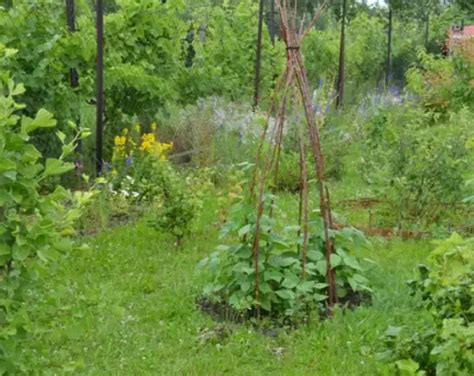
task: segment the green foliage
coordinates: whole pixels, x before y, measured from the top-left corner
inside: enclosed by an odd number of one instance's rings
[[[74,165],[64,160],[73,150],[77,140],[86,134],[81,130],[72,142],[67,142],[65,136],[61,131],[57,133],[62,149],[62,154],[58,159],[48,158],[42,163],[42,154],[30,143],[30,135],[37,129],[54,127],[56,122],[51,114],[45,110],[41,110],[33,117],[17,115],[24,106],[16,103],[15,98],[24,92],[24,85],[15,85],[14,80],[1,78],[0,86],[0,312],[0,373],[13,374],[26,371],[22,362],[23,356],[17,340],[27,334],[30,323],[22,304],[29,298],[25,295],[28,286],[37,276],[38,265],[57,260],[60,255],[69,252],[75,247],[71,237],[74,233],[74,224],[81,214],[81,209],[91,196],[89,192],[71,192],[58,185],[51,190],[46,190],[42,184],[50,177],[60,175],[72,169]],[[13,52],[0,45],[0,52],[3,57]]]
[[[162,170],[158,181],[157,181],[161,196],[161,201],[156,214],[154,215],[154,219],[150,221],[150,225],[174,236],[177,244],[179,247],[184,237],[190,234],[192,222],[197,213],[196,202],[193,200],[199,192],[192,187],[194,194],[188,190],[186,186],[182,181],[180,176],[167,165]]]
[[[383,71],[385,49],[381,48],[384,44],[383,22],[375,17],[370,17],[362,12],[349,22],[346,33],[346,80],[360,84],[370,79],[373,84],[380,78]],[[340,39],[339,32],[339,26],[335,25],[324,30],[313,29],[304,42],[304,53],[308,69],[308,76],[313,84],[322,78],[332,82],[336,79],[337,71],[334,67],[338,65]]]
[[[433,320],[433,325],[429,326],[425,324],[416,330],[410,330],[392,327],[387,330],[385,339],[388,350],[384,354],[385,358],[395,362],[395,366],[401,375],[421,375],[425,374],[448,375],[470,375],[474,370],[474,357],[472,352],[474,344],[474,311],[473,306],[474,266],[474,239],[462,239],[458,234],[453,234],[449,239],[437,242],[437,246],[430,256],[432,263],[430,267],[419,265],[419,278],[409,282],[414,294],[421,298],[423,306],[429,309]]]
[[[468,322],[474,322],[474,309],[472,293],[472,289],[474,281],[474,239],[462,239],[458,234],[453,234],[448,240],[436,242],[437,247],[432,253],[430,257],[435,266],[431,269],[425,265],[419,265],[420,278],[416,280],[411,281],[410,284],[414,291],[420,293],[427,306],[436,318],[441,319],[461,318]]]
[[[407,73],[408,89],[419,95],[424,106],[437,114],[444,115],[452,111],[458,111],[464,107],[469,107],[473,112],[474,94],[474,88],[473,84],[474,76],[474,56],[473,49],[466,48],[466,51],[459,50],[452,56],[446,59],[433,56],[422,51],[418,55],[422,66],[410,69]]]
[[[362,172],[379,193],[390,205],[393,214],[399,226],[409,223],[416,223],[420,225],[428,225],[440,221],[447,204],[459,202],[463,197],[465,169],[470,160],[470,152],[465,146],[470,137],[469,119],[461,115],[454,117],[462,122],[455,121],[429,126],[433,114],[407,104],[402,112],[398,107],[378,109],[365,125],[365,145],[363,149]]]
[[[276,189],[282,191],[295,192],[299,191],[300,187],[300,158],[299,153],[294,152],[290,151],[285,151],[281,153],[279,164],[278,173],[278,178],[276,182]]]
[[[196,26],[193,46],[196,53],[192,67],[184,73],[185,82],[182,86],[183,93],[193,101],[201,97],[212,95],[221,95],[233,100],[244,98],[249,101],[252,95],[255,60],[255,50],[257,27],[258,3],[252,0],[240,0],[235,5],[230,2],[225,2],[222,6],[209,5],[197,11],[193,18],[198,25],[206,27],[202,38],[199,30]],[[262,87],[261,94],[268,94],[274,83],[275,78],[283,70],[284,55],[283,46],[279,41],[276,46],[272,48],[268,32],[263,34],[263,51],[261,83]]]
[[[230,220],[222,228],[221,237],[228,236],[237,241],[230,245],[219,245],[211,256],[201,262],[201,266],[205,266],[210,270],[213,280],[204,290],[204,294],[212,299],[228,305],[237,311],[246,314],[255,310],[258,305],[266,314],[275,317],[298,317],[308,309],[315,308],[321,312],[324,312],[324,303],[327,299],[326,267],[325,252],[322,230],[320,222],[311,224],[315,231],[309,243],[304,275],[303,275],[300,250],[302,238],[298,231],[298,226],[289,226],[279,229],[275,220],[267,215],[262,216],[260,225],[259,272],[259,283],[258,298],[254,291],[255,271],[252,251],[256,228],[255,212],[252,206],[243,201],[234,205]],[[359,262],[353,254],[359,247],[366,244],[362,234],[354,230],[346,229],[332,234],[336,249],[331,261],[337,276],[338,295],[342,298],[352,293],[371,293],[367,280],[363,275],[363,270]],[[275,196],[267,195],[265,201],[267,205],[272,205],[275,212],[279,209],[274,202]]]

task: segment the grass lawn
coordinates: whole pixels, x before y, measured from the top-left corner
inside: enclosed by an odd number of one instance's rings
[[[413,275],[416,264],[425,258],[429,249],[429,242],[375,242],[373,250],[361,256],[371,258],[369,277],[374,286],[375,292],[372,306],[358,308],[353,311],[337,312],[334,319],[312,323],[295,330],[281,330],[271,336],[255,329],[250,325],[226,324],[231,334],[223,338],[203,342],[202,333],[223,326],[196,309],[195,300],[205,282],[205,276],[195,265],[217,245],[217,227],[213,224],[216,209],[210,204],[199,222],[197,234],[186,242],[183,249],[176,250],[171,239],[148,227],[144,221],[124,227],[112,229],[87,240],[91,246],[89,250],[72,254],[50,269],[41,288],[32,292],[30,309],[33,321],[34,340],[24,345],[24,352],[42,374],[139,375],[365,375],[388,374],[386,366],[378,360],[376,353],[381,350],[381,337],[388,325],[408,324],[422,317],[404,282]]]

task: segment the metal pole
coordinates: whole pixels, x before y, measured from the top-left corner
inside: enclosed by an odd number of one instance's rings
[[[103,158],[102,154],[103,144],[104,98],[104,17],[103,0],[96,0],[96,21],[97,43],[96,88],[96,173],[98,177],[101,174],[103,165]]]
[[[275,27],[275,0],[270,0],[270,17],[269,21],[270,27],[270,34],[271,42],[274,47],[275,44],[275,36],[276,32]]]
[[[66,8],[66,15],[68,31],[71,33],[76,33],[75,16],[75,0],[65,0]],[[79,76],[77,70],[74,68],[70,68],[70,85],[73,90],[79,86]],[[83,140],[79,139],[76,146],[76,152],[81,152],[82,148],[82,141]],[[80,123],[80,114],[77,115],[76,124],[79,125]]]
[[[389,23],[388,26],[388,44],[387,61],[386,74],[385,83],[386,87],[388,87],[391,80],[392,74],[392,22],[393,14],[391,5],[389,3],[389,12],[388,19]]]
[[[65,0],[66,4],[66,13],[68,32],[72,33],[76,32],[75,21],[75,0]],[[71,68],[70,71],[70,83],[72,88],[75,88],[79,86],[79,78],[77,70],[75,68]]]
[[[345,75],[345,28],[346,20],[347,0],[343,0],[342,18],[341,21],[342,24],[341,29],[340,43],[339,60],[339,68],[337,86],[336,91],[337,89],[336,107],[340,107],[342,105],[344,97]]]
[[[426,17],[425,34],[425,47],[427,51],[429,47],[429,34],[430,16],[429,11],[427,11]]]
[[[262,43],[263,18],[264,2],[266,0],[260,0],[259,3],[258,26],[257,40],[256,51],[255,76],[254,102],[253,104],[254,108],[258,107],[259,99],[261,65]]]

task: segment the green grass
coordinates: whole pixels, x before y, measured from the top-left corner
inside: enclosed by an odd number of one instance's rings
[[[110,230],[88,240],[91,246],[89,250],[72,254],[51,269],[40,288],[35,291],[29,309],[32,314],[34,339],[24,345],[24,351],[31,365],[42,374],[137,375],[365,375],[389,374],[386,366],[377,359],[376,353],[381,350],[381,336],[389,324],[402,325],[418,320],[420,316],[404,282],[413,275],[415,265],[426,257],[429,247],[427,243],[413,242],[376,243],[372,251],[367,251],[361,256],[370,258],[375,263],[369,263],[369,276],[375,290],[372,306],[359,308],[353,311],[337,312],[333,319],[314,323],[295,330],[279,330],[277,337],[266,335],[248,325],[228,325],[232,333],[224,339],[205,342],[200,341],[200,333],[220,325],[196,309],[195,300],[205,282],[206,275],[196,269],[197,262],[207,255],[217,243],[217,227],[214,222],[216,208],[209,206],[198,224],[197,234],[179,250],[174,248],[172,239],[147,227],[145,222]]]

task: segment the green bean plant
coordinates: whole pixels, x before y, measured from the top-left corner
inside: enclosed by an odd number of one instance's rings
[[[310,239],[305,264],[303,270],[300,250],[303,240],[298,226],[285,226],[277,223],[275,219],[266,214],[262,216],[260,233],[259,266],[260,275],[258,283],[258,290],[255,290],[255,270],[253,262],[252,247],[255,235],[255,209],[244,200],[234,204],[230,218],[221,230],[221,236],[231,239],[228,244],[219,245],[211,255],[199,264],[211,272],[211,281],[203,290],[204,296],[215,302],[228,306],[244,315],[250,316],[255,315],[258,308],[264,315],[276,318],[296,318],[308,311],[318,312],[325,314],[327,295],[325,248],[322,226],[319,220],[311,223],[313,234]],[[369,245],[361,233],[353,229],[344,229],[339,231],[334,230],[331,235],[335,243],[335,252],[332,256],[331,263],[336,272],[338,293],[341,303],[350,301],[356,295],[370,296],[372,291],[369,282],[364,275],[364,269],[355,254],[359,248]],[[265,198],[266,205],[272,205],[274,213],[279,210],[275,202],[276,197],[269,193]]]

